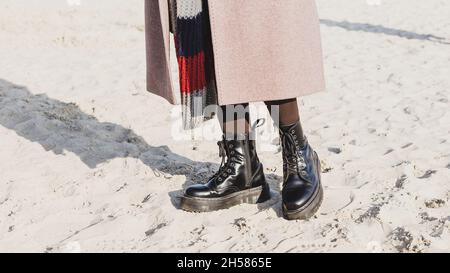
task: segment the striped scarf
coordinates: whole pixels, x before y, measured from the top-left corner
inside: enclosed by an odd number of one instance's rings
[[[217,104],[217,96],[215,84],[211,37],[207,4],[207,0],[171,0],[171,9],[172,27],[174,35],[178,62],[182,110],[183,126],[186,130],[197,128],[204,120],[211,118],[211,116],[206,117],[204,111],[207,106]]]

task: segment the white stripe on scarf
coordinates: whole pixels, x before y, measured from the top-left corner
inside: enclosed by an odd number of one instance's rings
[[[193,18],[202,12],[202,0],[176,0],[177,4],[177,16],[178,18],[187,19]]]

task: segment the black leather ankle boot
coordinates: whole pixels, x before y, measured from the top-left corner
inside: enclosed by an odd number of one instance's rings
[[[312,149],[302,131],[300,121],[294,124],[287,126],[280,126],[280,134],[282,143],[283,159],[283,174],[284,180],[282,192],[282,206],[283,214],[286,219],[293,220],[299,219],[303,220],[312,217],[320,207],[323,197],[323,192],[321,184],[320,171],[321,173],[320,162],[317,153]]]
[[[266,201],[270,198],[270,191],[269,186],[265,179],[262,165],[259,160],[256,152],[255,141],[250,139],[247,133],[242,140],[227,140],[224,136],[222,141],[218,142],[222,163],[217,173],[212,176],[206,184],[199,184],[188,187],[181,199],[180,205],[183,210],[197,212],[204,212],[225,209],[243,203],[258,203]]]

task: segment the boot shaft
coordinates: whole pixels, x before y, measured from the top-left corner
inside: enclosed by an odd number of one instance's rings
[[[282,144],[287,144],[283,142],[283,140],[287,141],[291,140],[297,147],[297,148],[301,149],[305,147],[307,143],[306,144],[307,141],[305,136],[300,122],[298,122],[293,124],[280,126],[279,131],[282,142]]]
[[[250,183],[251,179],[260,167],[260,162],[257,153],[256,148],[256,144],[255,140],[251,140],[248,134],[246,134],[238,138],[228,139],[224,137],[219,146],[222,146],[227,159],[227,161],[233,161],[227,164],[233,168],[235,168],[235,172],[239,173],[245,177],[246,183]]]

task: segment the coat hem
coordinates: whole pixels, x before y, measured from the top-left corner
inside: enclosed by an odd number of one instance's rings
[[[266,99],[253,99],[247,100],[249,99],[243,100],[233,100],[232,102],[226,101],[222,103],[218,103],[219,106],[222,106],[235,104],[254,103],[263,102],[274,101],[291,99],[296,98],[301,98],[313,95],[317,93],[320,93],[327,92],[327,88],[320,88],[322,89],[314,90],[300,94],[296,96],[288,96],[284,95],[269,97]]]

